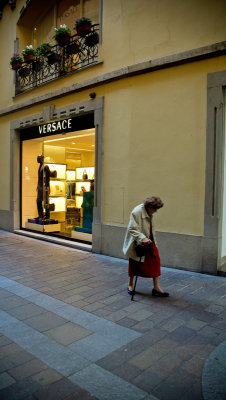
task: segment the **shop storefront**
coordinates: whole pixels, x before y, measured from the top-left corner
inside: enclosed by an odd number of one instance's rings
[[[98,149],[101,149],[102,135],[98,120],[102,112],[94,106],[102,103],[98,100],[90,106],[90,102],[79,104],[84,111],[75,115],[74,107],[71,112],[66,108],[57,110],[53,114],[54,106],[44,107],[42,113],[33,117],[25,122],[22,120],[13,122],[11,131],[12,141],[12,193],[14,193],[14,229],[54,236],[75,241],[93,243],[93,225],[98,224],[99,220],[101,199],[99,194],[101,185],[101,173],[97,174],[98,168],[101,164],[101,159],[98,154]],[[58,118],[67,111],[68,117]],[[43,122],[37,125],[37,121]]]
[[[58,235],[65,237],[83,240],[92,241],[92,230],[95,172],[95,132],[92,115],[83,120],[80,124],[76,123],[76,118],[71,118],[40,125],[30,129],[22,131],[21,136],[21,228]],[[80,125],[88,129],[77,130]]]

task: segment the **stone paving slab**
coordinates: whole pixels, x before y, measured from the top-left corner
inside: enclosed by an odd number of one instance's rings
[[[225,333],[226,278],[211,276],[184,271],[162,268],[161,286],[171,294],[168,299],[158,299],[151,296],[152,280],[139,278],[134,302],[131,302],[126,290],[127,282],[127,261],[82,252],[20,236],[0,231],[0,310],[2,305],[0,317],[0,370],[0,382],[5,382],[5,387],[0,390],[0,399],[31,400],[115,399],[170,400],[202,400],[206,390],[203,384],[203,374],[210,359],[214,361],[214,351],[226,340]],[[91,333],[87,336],[77,337],[80,328]],[[223,400],[222,393],[214,389],[210,392],[221,396],[216,400]],[[73,328],[67,336],[66,332],[60,331],[67,326]]]
[[[96,365],[92,364],[86,368],[76,374],[71,376],[69,379],[73,382],[86,389],[90,393],[95,396],[100,400],[120,400],[128,398],[131,400],[140,400],[145,398],[146,393],[135,386],[117,377],[113,374],[104,370],[100,367]]]
[[[221,400],[226,398],[226,385],[225,381],[226,361],[226,341],[224,341],[214,350],[208,358],[204,366],[202,383],[203,389],[203,394],[204,400],[212,400],[214,397],[214,400]]]
[[[36,317],[31,317],[26,319],[26,325],[30,326],[34,329],[40,332],[47,331],[57,327],[66,323],[69,321],[51,312],[46,312],[39,315],[34,316]]]
[[[53,339],[57,342],[62,344],[66,346],[77,341],[81,342],[81,339],[85,337],[93,334],[93,332],[79,325],[68,322],[62,325],[44,332],[46,333],[44,334]]]

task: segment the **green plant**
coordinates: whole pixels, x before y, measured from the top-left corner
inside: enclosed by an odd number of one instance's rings
[[[90,18],[84,17],[80,17],[82,18],[76,19],[75,24],[75,29],[79,28],[80,26],[88,24],[92,25],[92,22]]]
[[[20,61],[18,62],[23,62],[22,58],[19,53],[13,53],[13,55],[10,60],[10,62],[11,66],[14,62]]]
[[[71,31],[70,28],[66,28],[68,27],[64,24],[65,25],[60,25],[60,28],[54,28],[55,32],[54,37],[53,35],[53,39],[57,41],[60,37],[65,36],[69,36],[71,35]]]
[[[22,50],[22,54],[25,55],[31,54],[35,55],[35,50],[34,50],[32,45],[28,45],[30,46],[26,46],[26,48]]]
[[[51,47],[49,43],[44,43],[42,44],[37,47],[35,52],[36,56],[41,56],[45,57],[48,56],[48,55],[51,51]]]

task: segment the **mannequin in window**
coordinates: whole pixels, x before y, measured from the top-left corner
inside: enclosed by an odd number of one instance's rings
[[[48,166],[49,165],[44,164],[44,156],[40,154],[37,158],[37,161],[40,165],[38,171],[38,176],[37,195],[37,199],[38,219],[50,219],[49,200],[50,178],[51,177],[56,177],[57,174],[55,170],[51,172]],[[44,201],[44,206],[45,214],[44,216],[43,207],[43,203]]]

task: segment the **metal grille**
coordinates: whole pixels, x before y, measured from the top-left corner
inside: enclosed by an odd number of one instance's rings
[[[35,88],[69,74],[77,72],[97,62],[98,60],[99,25],[98,23],[92,26],[91,32],[83,37],[76,35],[70,37],[70,42],[63,46],[56,45],[51,47],[51,51],[45,56],[36,56],[34,61],[27,63],[24,62],[20,68],[16,70],[16,80],[15,95],[19,94]]]

